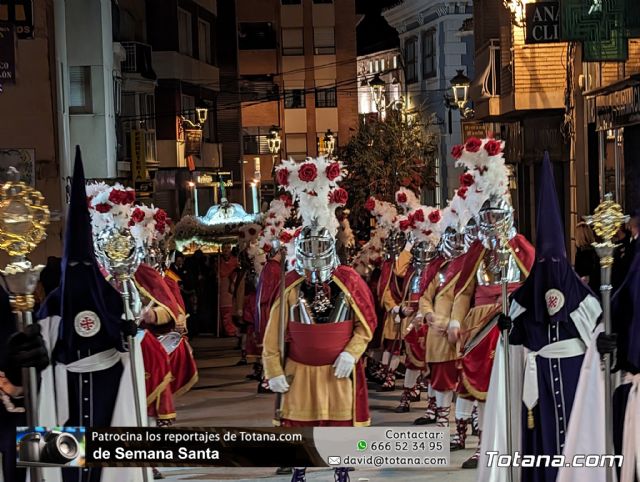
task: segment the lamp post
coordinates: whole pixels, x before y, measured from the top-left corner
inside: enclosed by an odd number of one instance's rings
[[[403,113],[406,105],[404,96],[401,96],[397,99],[391,100],[388,104],[386,98],[386,82],[376,73],[373,78],[369,81],[369,85],[376,108],[381,117],[384,117],[386,110],[391,108]]]
[[[331,158],[334,152],[335,148],[336,141],[335,136],[332,132],[331,129],[327,129],[327,130],[322,140],[324,152],[326,153],[327,157]]]
[[[274,185],[274,196],[277,192],[277,187],[275,177],[275,173],[276,161],[280,151],[281,147],[281,137],[279,133],[280,129],[274,125],[270,128],[268,138],[267,136],[269,150],[272,156],[272,178]]]
[[[469,100],[468,94],[471,81],[463,72],[463,70],[457,70],[457,75],[450,81],[453,94],[453,101],[455,105],[460,111],[463,117],[467,117],[472,110],[467,107]]]

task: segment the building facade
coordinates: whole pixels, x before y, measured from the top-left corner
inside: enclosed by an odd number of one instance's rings
[[[380,110],[385,111],[376,102],[370,83],[375,79],[379,79],[385,84],[384,95],[386,104],[396,104],[404,95],[404,74],[401,54],[399,48],[395,48],[358,56],[358,112],[362,118],[371,115],[378,115]]]
[[[273,159],[268,147],[268,135],[272,126],[278,128],[282,142],[280,156],[300,160],[323,153],[322,139],[328,129],[336,136],[338,146],[346,144],[358,119],[356,56],[356,26],[358,18],[355,9],[355,0],[236,0],[236,10],[239,84],[242,124],[242,157],[244,164],[244,178],[247,183],[252,180],[261,182],[263,187],[272,185]],[[262,191],[270,192],[271,188]]]
[[[4,178],[8,167],[15,167],[20,171],[22,180],[41,192],[52,212],[52,221],[47,230],[48,236],[30,257],[34,263],[46,262],[47,256],[58,256],[61,251],[62,227],[60,216],[64,200],[63,186],[60,182],[60,166],[61,160],[56,133],[57,118],[56,113],[56,100],[59,84],[55,69],[55,43],[53,1],[32,2],[28,0],[11,1],[1,0],[0,5],[0,111],[2,115],[2,127],[0,131],[0,176]],[[0,252],[0,266],[6,266],[7,259],[4,252]]]
[[[473,8],[471,1],[413,0],[405,0],[383,12],[385,19],[399,32],[407,107],[409,111],[420,111],[425,118],[434,113],[435,122],[432,128],[438,130],[440,137],[440,153],[436,168],[439,189],[434,200],[437,204],[444,205],[458,186],[458,172],[450,155],[451,148],[462,141],[461,113],[452,106],[451,80],[459,69],[470,78],[474,78],[474,41],[471,23]]]
[[[479,122],[481,130],[495,133],[506,141],[506,158],[514,174],[512,194],[520,231],[535,241],[536,184],[540,165],[545,151],[550,152],[561,208],[564,212],[567,244],[572,249],[573,230],[576,224],[593,211],[606,192],[612,192],[628,212],[635,210],[640,199],[635,180],[639,180],[634,151],[637,137],[638,111],[633,116],[634,92],[638,85],[640,43],[637,39],[624,37],[623,41],[628,60],[587,61],[589,52],[581,41],[563,42],[561,19],[561,3],[546,2],[539,11],[533,6],[525,11],[514,5],[513,11],[506,9],[503,0],[474,0],[475,64],[476,78],[469,92],[475,108],[475,120]],[[547,38],[534,38],[535,21],[540,20],[549,23]],[[585,15],[590,8],[587,1],[584,7]],[[606,44],[597,41],[598,49]]]

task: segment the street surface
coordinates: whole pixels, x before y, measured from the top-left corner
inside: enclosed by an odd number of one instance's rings
[[[251,372],[251,365],[238,367],[234,365],[239,359],[239,351],[234,349],[235,339],[219,339],[203,336],[194,340],[192,344],[198,363],[200,379],[197,385],[188,393],[176,401],[177,417],[177,426],[205,427],[210,426],[270,426],[274,409],[274,394],[256,394],[257,383],[244,377]],[[468,450],[451,453],[451,467],[439,469],[361,469],[350,473],[351,482],[372,482],[386,480],[395,480],[411,482],[438,480],[442,482],[474,482],[476,470],[464,470],[459,468],[462,462],[472,455],[478,439],[469,435],[467,441]],[[233,480],[245,482],[290,482],[290,476],[276,476],[274,468],[167,468],[160,469],[167,481],[224,481]],[[397,414],[392,411],[397,405],[401,392],[399,388],[394,392],[377,394],[373,388],[369,392],[372,424],[379,426],[410,426],[413,420],[422,414],[425,407],[425,401],[413,404],[411,413]],[[333,482],[333,469],[308,469],[306,479],[310,482],[322,481]]]

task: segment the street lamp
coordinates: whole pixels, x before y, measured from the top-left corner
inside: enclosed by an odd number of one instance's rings
[[[281,148],[281,138],[279,132],[279,128],[274,125],[270,129],[267,139],[268,143],[268,147],[270,152],[272,156],[272,171],[271,171],[274,188],[274,195],[277,194],[277,190],[278,188],[276,182],[275,174],[276,160]]]
[[[204,107],[200,107],[195,109],[200,126],[202,126],[206,121],[208,117],[208,109]]]
[[[384,98],[386,83],[385,81],[381,79],[378,73],[376,73],[373,79],[369,83],[370,88],[373,96],[374,101],[377,106],[382,104],[384,102]]]
[[[385,92],[386,88],[386,82],[376,73],[369,83],[373,99],[376,105],[376,108],[381,115],[389,108],[402,112],[405,107],[405,100],[402,95],[398,99],[390,101],[387,105]]]
[[[468,101],[468,93],[469,87],[471,83],[470,79],[464,75],[463,70],[457,70],[457,75],[450,81],[452,88],[453,93],[454,101],[458,108],[462,111],[465,107]]]
[[[279,134],[279,128],[276,126],[271,126],[268,137],[268,147],[270,152],[274,158],[275,162],[275,158],[279,152],[281,147],[281,138]]]
[[[329,158],[331,158],[335,149],[336,140],[334,135],[330,129],[328,129],[325,134],[323,138],[323,147],[325,152]]]

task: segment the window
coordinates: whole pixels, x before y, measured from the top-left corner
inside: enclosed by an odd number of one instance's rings
[[[240,23],[238,28],[239,44],[239,50],[257,50],[272,49],[276,48],[276,38],[272,23],[268,22],[257,22],[253,23]]]
[[[410,39],[406,40],[405,45],[406,81],[408,83],[413,83],[417,81],[417,54],[416,49],[417,45],[417,41],[414,37]]]
[[[304,108],[306,103],[305,100],[305,93],[304,89],[294,89],[290,90],[285,90],[284,95],[284,107],[287,109]]]
[[[297,134],[286,134],[285,138],[285,142],[286,154],[296,160],[304,160],[307,155],[307,135],[304,133]]]
[[[178,8],[178,24],[179,46],[179,52],[183,54],[191,56],[193,52],[192,21],[190,13],[183,9]]]
[[[282,28],[282,55],[304,55],[304,49],[303,28]]]
[[[324,108],[337,107],[337,90],[335,86],[330,88],[317,88],[315,94],[315,100],[317,108]]]
[[[316,55],[329,54],[334,54],[335,52],[334,27],[315,27],[314,30],[314,52]]]
[[[69,110],[70,114],[92,113],[91,81],[91,68],[88,66],[74,66],[69,68],[70,88]]]
[[[273,79],[270,79],[263,76],[248,76],[240,79],[239,85],[242,102],[253,101],[275,101],[279,100],[279,89],[278,85],[273,83]]]
[[[268,138],[270,127],[247,127],[243,129],[243,150],[244,154],[270,154],[268,143]]]
[[[199,59],[204,62],[211,64],[212,63],[211,46],[211,34],[210,23],[199,19],[198,24],[198,43]]]
[[[422,70],[423,78],[428,78],[436,76],[436,62],[435,39],[435,30],[432,29],[424,33],[422,37]]]
[[[283,0],[281,1],[282,5],[299,5],[301,4],[301,0]]]

